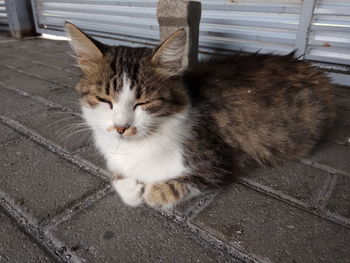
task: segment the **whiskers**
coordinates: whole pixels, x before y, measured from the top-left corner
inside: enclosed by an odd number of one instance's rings
[[[54,134],[56,139],[61,143],[62,142],[67,143],[69,139],[73,138],[80,140],[87,138],[84,136],[80,136],[81,133],[90,132],[96,128],[101,128],[101,125],[97,121],[95,122],[90,121],[89,124],[85,122],[81,113],[77,113],[61,111],[62,112],[58,111],[54,114],[64,114],[68,115],[68,116],[51,122],[43,127],[46,128],[50,127],[52,131],[55,130]],[[79,137],[76,135],[79,134]],[[57,127],[57,129],[54,128]]]

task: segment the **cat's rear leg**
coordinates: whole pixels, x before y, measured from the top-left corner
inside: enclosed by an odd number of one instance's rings
[[[146,184],[145,189],[143,196],[145,201],[148,205],[152,207],[165,208],[171,208],[180,202],[193,196],[199,194],[199,190],[195,188],[185,180],[184,181],[182,177],[178,179],[173,179],[162,183],[152,184]]]

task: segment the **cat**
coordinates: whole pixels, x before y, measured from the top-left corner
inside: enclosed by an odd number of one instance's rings
[[[292,54],[284,56],[257,54],[235,54],[200,62],[191,69],[186,69],[182,62],[186,40],[186,32],[181,28],[155,49],[105,45],[92,38],[70,23],[66,23],[65,28],[83,74],[76,87],[85,121],[91,126],[96,146],[105,158],[112,175],[111,182],[126,205],[135,206],[145,203],[151,207],[172,208],[182,201],[201,193],[228,185],[247,162],[275,165],[283,161],[301,158],[309,153],[331,125],[334,114],[331,83],[324,73],[307,62],[295,59]]]

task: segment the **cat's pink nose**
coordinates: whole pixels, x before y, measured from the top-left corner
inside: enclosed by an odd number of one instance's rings
[[[125,127],[119,126],[121,127],[115,126],[115,128],[119,134],[123,134],[130,126],[123,126]]]

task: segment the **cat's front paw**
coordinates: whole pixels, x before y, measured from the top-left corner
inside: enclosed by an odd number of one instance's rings
[[[136,180],[127,178],[123,178],[125,179],[113,180],[113,185],[118,193],[122,199],[127,205],[135,207],[141,204],[143,200],[142,196],[143,192],[144,186],[142,183],[138,183]]]

